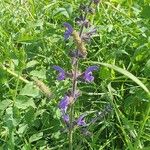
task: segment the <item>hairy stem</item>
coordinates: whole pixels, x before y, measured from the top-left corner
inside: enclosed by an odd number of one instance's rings
[[[32,81],[30,81],[26,79],[19,74],[15,73],[15,72],[8,68],[3,65],[0,64],[0,67],[9,74],[19,80],[17,80],[17,84],[18,86],[18,82],[21,81],[27,84],[28,84],[34,81],[34,85],[35,85],[37,89],[39,89],[43,94],[49,98],[52,96],[52,92],[50,91],[49,87],[48,87],[41,81],[36,78],[32,78],[31,77]]]
[[[16,73],[11,70],[7,68],[3,65],[1,65],[2,69],[6,71],[6,72],[10,74],[16,78],[17,78],[27,84],[28,82],[29,84],[29,81]]]
[[[74,110],[73,105],[72,103],[70,110],[70,119],[69,134],[69,150],[72,150],[72,138],[73,130],[73,126],[72,121],[73,123]],[[73,78],[72,82],[73,84],[72,88],[73,100],[75,99],[75,95],[77,87],[77,83],[76,76],[77,78],[77,73],[78,65],[77,60],[76,58],[75,63],[73,66]]]
[[[78,58],[73,58],[73,62],[72,69],[73,73],[72,86],[72,90],[73,100],[75,100],[75,96],[77,89],[77,79],[78,63]],[[70,118],[69,133],[69,150],[72,150],[73,148],[72,143],[73,145],[73,125],[72,121],[73,123],[74,110],[73,103],[70,108]],[[84,26],[85,25],[82,25],[80,30],[79,35],[81,37],[83,32]],[[83,18],[85,21],[88,13],[87,11],[84,15],[84,18]],[[91,0],[88,6],[89,7],[91,6],[92,2],[92,0]]]

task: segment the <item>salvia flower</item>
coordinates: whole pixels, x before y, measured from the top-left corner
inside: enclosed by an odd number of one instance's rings
[[[65,40],[69,38],[71,35],[73,31],[73,30],[72,26],[68,23],[64,23],[64,25],[66,28],[66,30],[64,34],[64,38]]]
[[[96,70],[98,70],[98,66],[91,66],[89,67],[88,67],[84,73],[84,77],[83,77],[85,81],[90,82],[92,82],[94,80],[94,76],[92,76],[92,72]]]
[[[85,118],[85,115],[81,115],[77,120],[76,122],[78,126],[86,126],[87,125],[84,118]]]
[[[54,69],[59,72],[59,74],[57,78],[57,80],[64,80],[66,76],[66,73],[65,72],[61,67],[57,66],[53,66]]]
[[[66,113],[68,107],[70,103],[70,99],[69,96],[65,96],[65,98],[64,96],[62,100],[61,100],[59,104],[59,109],[63,112],[61,113]]]

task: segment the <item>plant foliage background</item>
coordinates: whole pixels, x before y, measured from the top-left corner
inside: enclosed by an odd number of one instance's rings
[[[63,125],[60,119],[60,113],[58,109],[58,103],[62,95],[68,88],[70,83],[68,81],[60,82],[56,81],[56,75],[52,66],[57,64],[67,70],[71,69],[67,55],[71,44],[64,41],[63,35],[64,31],[63,22],[69,22],[75,27],[74,18],[80,14],[78,8],[80,4],[89,0],[68,0],[64,1],[58,0],[0,0],[0,149],[8,150],[38,150],[67,149],[68,145],[67,134],[62,131]],[[91,136],[86,136],[78,131],[74,134],[73,138],[76,149],[83,150],[89,149],[90,150],[117,150],[124,149],[135,150],[139,149],[146,150],[150,149],[150,133],[149,106],[150,96],[138,85],[132,80],[110,68],[100,66],[100,71],[95,73],[95,83],[91,84],[80,84],[79,86],[83,94],[80,98],[75,107],[76,115],[81,112],[98,111],[102,111],[105,104],[111,103],[113,107],[113,111],[104,118],[90,127]],[[143,82],[146,87],[150,89],[150,0],[101,0],[101,2],[96,8],[95,14],[90,18],[92,22],[97,28],[98,32],[93,38],[88,46],[88,58],[78,65],[84,70],[91,61],[98,62],[103,62],[115,65],[126,70],[134,75]],[[50,88],[52,95],[49,97],[41,92],[36,86],[33,81],[34,77],[42,81]],[[27,79],[29,83],[21,80],[18,75]],[[12,72],[17,75],[13,75]]]

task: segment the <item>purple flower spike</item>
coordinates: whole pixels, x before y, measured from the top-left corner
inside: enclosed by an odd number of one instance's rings
[[[68,106],[70,102],[69,100],[69,96],[65,96],[60,102],[59,105],[59,109],[63,110],[62,111],[62,113],[66,113]]]
[[[65,73],[65,72],[61,67],[57,66],[53,66],[53,68],[57,71],[59,71],[59,76],[58,74],[57,80],[64,80],[66,76]]]
[[[88,67],[84,73],[84,77],[85,81],[90,82],[91,82],[95,79],[94,78],[92,75],[92,71],[98,70],[98,66],[91,66],[89,67]]]
[[[69,38],[71,35],[73,31],[73,30],[72,26],[68,23],[64,23],[64,25],[67,29],[64,34],[64,36],[65,40]]]
[[[85,115],[81,115],[78,119],[77,121],[76,121],[78,126],[86,126],[88,124],[86,124],[84,119]]]

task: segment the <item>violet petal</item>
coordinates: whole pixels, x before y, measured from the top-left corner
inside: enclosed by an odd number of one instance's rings
[[[69,115],[67,114],[63,114],[62,117],[65,122],[69,122]]]
[[[66,76],[65,72],[61,67],[57,66],[53,66],[54,69],[59,72],[59,74],[57,78],[57,80],[64,80]]]
[[[69,38],[71,35],[73,31],[73,30],[72,26],[68,23],[64,23],[63,25],[67,28],[64,34],[64,38],[65,40]]]
[[[69,102],[69,98],[70,97],[66,96],[59,102],[59,109],[61,109],[64,114],[66,112],[70,101]]]
[[[84,77],[85,81],[90,82],[92,82],[94,80],[94,76],[92,76],[92,71],[98,70],[98,66],[91,66],[89,67],[88,67],[84,73]]]
[[[78,126],[86,126],[87,125],[84,119],[85,115],[81,115],[77,120],[78,121],[76,121]]]

